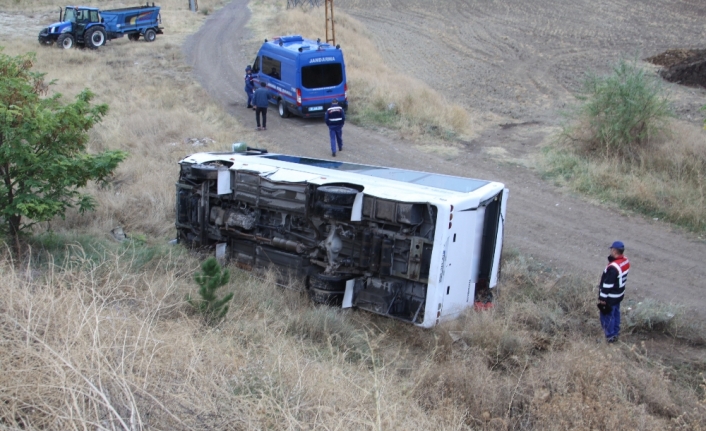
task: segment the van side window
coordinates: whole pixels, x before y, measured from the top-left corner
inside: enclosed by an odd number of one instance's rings
[[[322,64],[310,66],[302,67],[302,86],[306,88],[319,88],[336,86],[341,84],[343,80],[343,75],[341,63],[328,63],[326,64]]]
[[[258,55],[252,64],[252,74],[259,73],[260,69],[260,58]]]
[[[271,58],[267,56],[262,56],[262,72],[276,79],[281,79],[281,61]]]

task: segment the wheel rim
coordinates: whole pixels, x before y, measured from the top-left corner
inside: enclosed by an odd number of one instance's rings
[[[284,116],[284,105],[280,100],[278,110],[279,108],[279,114],[280,116]]]
[[[97,47],[102,45],[105,39],[103,33],[99,31],[92,33],[91,39],[93,44],[93,45]]]
[[[73,43],[72,39],[68,38],[65,38],[62,42],[62,47],[65,49],[69,49],[72,47]]]
[[[145,37],[149,42],[154,41],[155,37],[155,35],[154,31],[150,30],[149,30],[145,33]]]

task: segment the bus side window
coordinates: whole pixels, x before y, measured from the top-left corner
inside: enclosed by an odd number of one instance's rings
[[[252,65],[252,72],[253,74],[258,73],[260,69],[259,64],[260,66],[260,58],[258,55],[254,61]]]

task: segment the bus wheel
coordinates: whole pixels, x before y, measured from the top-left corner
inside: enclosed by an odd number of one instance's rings
[[[317,188],[316,192],[318,200],[319,201],[325,204],[329,204],[345,206],[352,206],[358,191],[355,189],[349,187],[339,186],[335,186],[321,186]]]
[[[211,165],[199,164],[195,164],[191,166],[191,175],[193,178],[207,180],[214,180],[218,178],[218,167]]]

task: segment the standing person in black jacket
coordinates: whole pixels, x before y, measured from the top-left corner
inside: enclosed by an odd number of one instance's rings
[[[343,142],[342,141],[342,131],[345,121],[345,113],[342,107],[340,107],[336,98],[333,98],[331,107],[325,112],[325,122],[329,128],[331,149],[333,158],[336,156],[336,151],[337,145],[339,151],[342,151]]]
[[[625,287],[630,267],[630,261],[623,255],[625,247],[623,242],[619,241],[614,241],[610,248],[609,262],[602,275],[599,287],[598,307],[600,311],[600,320],[606,339],[608,343],[615,343],[618,339],[620,328],[620,304],[624,296]]]
[[[250,65],[248,65],[245,70],[246,73],[244,77],[244,90],[247,96],[247,108],[253,108],[252,104],[252,100],[255,87],[253,80],[252,69]]]
[[[253,103],[255,106],[256,121],[257,125],[257,130],[266,130],[266,118],[268,106],[269,105],[268,94],[266,87],[266,83],[264,81],[260,83],[261,87],[256,90],[253,95]],[[259,126],[261,125],[260,118],[261,114],[262,116],[262,127]]]

